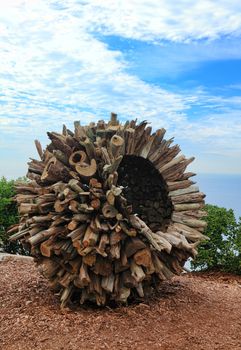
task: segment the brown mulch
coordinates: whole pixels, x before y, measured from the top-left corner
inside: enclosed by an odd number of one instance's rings
[[[24,262],[2,261],[0,265],[0,350],[37,350],[114,349],[132,349],[199,350],[218,350],[241,349],[241,277],[221,274],[187,274],[180,277],[175,277],[172,281],[163,283],[156,297],[140,304],[112,309],[108,308],[90,308],[84,307],[77,310],[60,311],[58,297],[50,291],[44,278],[40,276],[32,262]]]

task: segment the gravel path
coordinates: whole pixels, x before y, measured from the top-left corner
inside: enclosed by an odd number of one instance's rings
[[[47,282],[38,273],[32,261],[0,261],[0,350],[40,350],[123,349],[132,349],[195,350],[199,349],[206,350],[236,350],[241,349],[241,277],[234,277],[227,275],[187,275],[176,277],[171,281],[163,284],[156,298],[141,304],[113,309],[107,308],[99,309],[81,308],[77,310],[60,311],[58,297],[48,289]]]

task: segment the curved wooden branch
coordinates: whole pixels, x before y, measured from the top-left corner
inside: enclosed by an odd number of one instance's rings
[[[82,177],[86,178],[90,178],[94,176],[97,170],[97,166],[96,161],[95,159],[91,159],[90,165],[88,164],[83,163],[75,165],[75,168],[78,174]]]

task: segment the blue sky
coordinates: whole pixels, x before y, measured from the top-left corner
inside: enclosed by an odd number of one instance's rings
[[[121,121],[131,118],[146,119],[151,122],[154,128],[165,127],[169,138],[173,136],[186,156],[194,155],[197,159],[188,169],[201,173],[241,174],[241,1],[214,1],[208,0],[191,1],[145,0],[79,0],[56,1],[38,0],[25,1],[19,0],[0,0],[0,174],[12,178],[25,175],[28,157],[37,157],[33,142],[36,138],[47,145],[46,130],[60,131],[63,123],[70,127],[75,119],[84,124],[94,120],[107,119],[111,111],[117,112]]]

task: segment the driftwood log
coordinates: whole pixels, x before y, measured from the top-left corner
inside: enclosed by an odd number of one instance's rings
[[[62,134],[54,132],[47,132],[51,142],[44,151],[39,142],[35,141],[40,160],[31,159],[27,175],[30,180],[27,184],[18,184],[16,199],[18,204],[20,223],[10,228],[10,241],[19,240],[30,249],[43,275],[49,279],[50,286],[55,290],[60,292],[62,307],[76,300],[81,304],[90,300],[102,306],[113,300],[117,302],[127,302],[128,298],[143,298],[162,281],[182,272],[187,258],[196,256],[198,243],[207,238],[203,233],[206,223],[202,221],[204,201],[205,196],[190,179],[195,174],[184,171],[193,158],[187,159],[183,155],[179,155],[180,149],[178,145],[172,145],[173,139],[164,140],[165,129],[160,129],[153,133],[145,120],[139,124],[133,120],[122,125],[117,119],[117,115],[112,113],[110,122],[91,123],[87,126],[81,126],[79,122],[75,122],[73,132],[64,126]]]

